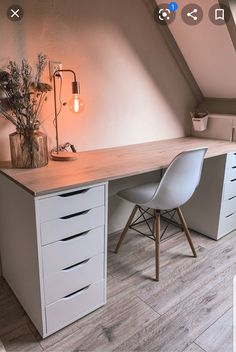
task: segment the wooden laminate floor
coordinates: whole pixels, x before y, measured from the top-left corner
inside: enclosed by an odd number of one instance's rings
[[[118,255],[112,253],[119,235],[109,236],[108,268],[108,304],[46,339],[42,340],[4,280],[0,280],[0,340],[0,352],[10,351],[14,352],[19,351],[46,352],[117,351],[194,352],[233,352],[232,323],[232,311],[233,277],[236,273],[236,233],[232,233],[224,238],[217,242],[197,234],[192,234],[198,253],[198,258],[192,258],[183,233],[178,234],[162,243],[161,248],[161,281],[158,283],[152,280],[154,273],[154,242],[135,233],[130,231]]]

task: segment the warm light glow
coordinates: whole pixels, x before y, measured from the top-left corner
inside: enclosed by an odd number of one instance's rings
[[[70,110],[75,113],[79,113],[83,111],[84,107],[84,103],[80,96],[78,94],[74,94],[70,101],[69,101],[68,105]]]
[[[74,112],[79,112],[79,104],[78,95],[74,97]]]

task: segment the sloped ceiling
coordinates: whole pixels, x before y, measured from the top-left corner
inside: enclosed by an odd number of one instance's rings
[[[181,11],[184,6],[189,4],[189,0],[182,0],[177,2],[179,3],[179,8],[177,12],[175,21],[170,24],[169,28],[191,71],[200,89],[205,97],[220,98],[236,98],[236,52],[229,33],[227,26],[218,26],[209,21],[208,13],[211,6],[218,2],[215,0],[195,0],[194,2],[202,7],[204,14],[202,22],[195,26],[190,26],[184,23],[181,17]],[[163,1],[155,0],[159,6]]]

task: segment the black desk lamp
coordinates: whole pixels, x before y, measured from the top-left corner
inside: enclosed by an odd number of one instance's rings
[[[65,151],[61,151],[59,147],[58,126],[58,115],[57,102],[56,81],[56,77],[59,77],[61,72],[72,73],[73,75],[72,88],[72,92],[73,96],[70,101],[69,100],[68,106],[72,111],[76,113],[80,113],[84,108],[84,104],[83,100],[79,97],[80,92],[80,88],[79,83],[76,78],[76,75],[74,71],[69,69],[59,69],[61,70],[56,70],[53,75],[53,79],[54,99],[55,119],[56,139],[56,150],[51,153],[51,156],[53,160],[62,161],[68,161],[77,159],[78,155],[77,153]]]

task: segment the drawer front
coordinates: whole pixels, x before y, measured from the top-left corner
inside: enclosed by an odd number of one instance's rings
[[[236,153],[229,153],[227,154],[226,167],[232,167],[236,166]]]
[[[236,195],[235,197],[228,200],[223,201],[222,203],[221,212],[221,216],[226,217],[235,212],[236,212]]]
[[[223,197],[224,200],[227,200],[236,196],[236,180],[232,181],[230,181],[224,184]]]
[[[63,239],[79,234],[102,225],[104,225],[105,221],[105,217],[104,206],[102,206],[78,213],[65,217],[45,222],[41,224],[41,241],[42,245],[44,245]]]
[[[232,166],[234,167],[227,167],[225,171],[225,177],[224,182],[229,182],[235,179],[236,179],[236,166]]]
[[[83,261],[96,255],[104,252],[105,239],[104,226],[102,226],[79,235],[75,237],[64,240],[58,241],[54,243],[42,247],[43,266],[44,272],[44,277],[49,276],[54,273],[69,267]]]
[[[104,254],[102,253],[94,257],[88,259],[74,266],[58,271],[50,276],[46,274],[44,279],[45,295],[46,305],[54,302],[74,292],[95,282],[99,281],[104,280]]]
[[[105,304],[105,281],[100,281],[89,286],[67,297],[63,298],[56,302],[51,304],[46,307],[46,315],[47,333],[51,333],[62,328],[67,325],[89,313],[101,306]]]
[[[81,190],[70,192],[56,196],[49,197],[38,201],[39,218],[40,222],[42,222],[58,218],[83,211],[91,208],[100,206],[104,205],[105,199],[105,186],[100,186],[88,188]]]
[[[226,217],[224,217],[222,216],[219,223],[219,231],[220,237],[221,237],[226,234],[236,229],[236,212],[231,214]]]

